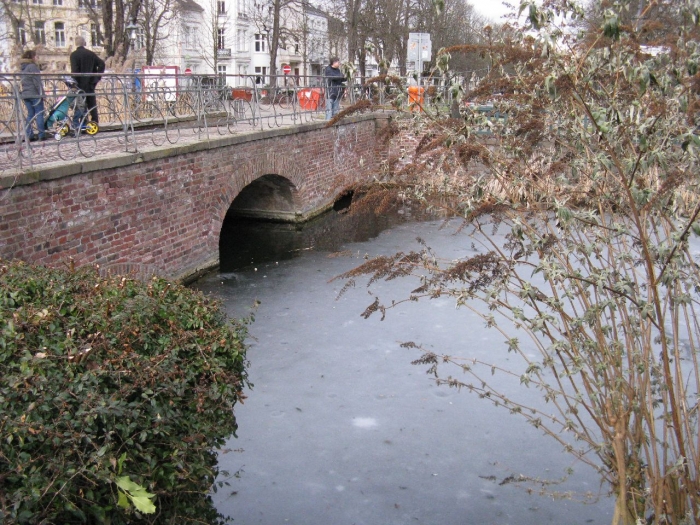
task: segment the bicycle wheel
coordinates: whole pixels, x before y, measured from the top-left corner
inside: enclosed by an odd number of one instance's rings
[[[279,96],[278,102],[280,109],[284,110],[285,111],[291,108],[291,97],[288,95],[284,94]]]
[[[273,99],[266,91],[262,91],[259,99],[258,100],[258,105],[261,110],[266,111],[270,111],[273,103]]]

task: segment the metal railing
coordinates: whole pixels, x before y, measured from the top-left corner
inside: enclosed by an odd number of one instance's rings
[[[155,74],[151,70],[146,74],[103,74],[95,90],[95,101],[99,119],[99,128],[90,123],[90,107],[80,108],[80,100],[65,81],[71,78],[63,75],[42,74],[46,128],[44,141],[33,141],[27,136],[26,109],[21,93],[21,74],[0,74],[0,171],[12,168],[26,169],[38,164],[54,161],[69,161],[78,157],[89,158],[99,154],[119,151],[134,152],[147,148],[232,134],[239,132],[297,125],[324,118],[326,94],[322,77],[303,77],[288,75],[276,77],[176,75],[164,72]],[[369,100],[373,108],[389,108],[408,103],[403,85],[395,79],[383,80],[347,87],[344,92],[343,107],[352,105],[363,99]],[[36,117],[29,123],[33,134],[38,134]]]

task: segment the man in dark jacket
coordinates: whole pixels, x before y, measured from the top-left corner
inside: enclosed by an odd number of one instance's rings
[[[339,109],[340,100],[342,96],[344,89],[345,78],[339,68],[340,62],[338,57],[332,57],[329,64],[324,71],[324,76],[326,91],[325,95],[326,101],[326,120],[330,120],[338,113]]]
[[[89,109],[92,122],[98,123],[98,113],[95,92],[95,88],[100,79],[100,74],[104,72],[106,63],[93,52],[85,48],[86,41],[83,37],[79,36],[74,40],[77,47],[70,55],[71,71],[73,73],[79,88],[86,93],[86,104]]]

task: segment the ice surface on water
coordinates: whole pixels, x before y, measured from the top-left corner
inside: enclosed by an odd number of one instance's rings
[[[401,342],[414,341],[431,350],[514,365],[515,358],[507,353],[501,334],[487,328],[478,316],[445,300],[406,303],[388,312],[383,322],[377,314],[366,320],[359,316],[374,299],[361,280],[338,300],[343,282],[330,279],[362,263],[364,253],[373,256],[420,249],[415,237],[425,239],[438,253],[471,252],[471,241],[438,222],[398,226],[370,241],[342,245],[349,255],[332,257],[319,251],[305,251],[299,258],[235,272],[238,278],[223,279],[215,275],[197,286],[222,298],[231,317],[246,317],[256,299],[261,301],[250,328],[250,379],[255,384],[244,404],[235,407],[239,435],[224,446],[242,452],[220,455],[220,469],[241,474],[228,480],[232,488],[211,495],[219,511],[234,518],[237,525],[294,523],[298,525],[543,525],[609,525],[614,505],[606,497],[591,505],[528,494],[526,486],[498,483],[509,476],[522,474],[545,479],[561,479],[569,466],[576,471],[564,485],[550,487],[553,492],[598,490],[598,476],[560,450],[560,446],[517,417],[466,392],[437,386],[424,367],[410,364],[421,352],[400,347]],[[415,288],[409,280],[398,279],[372,287],[382,300],[390,300]],[[528,403],[539,400],[537,389],[522,389],[516,376],[513,386],[503,387],[524,394]]]

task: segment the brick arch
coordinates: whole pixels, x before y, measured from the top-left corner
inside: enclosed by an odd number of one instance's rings
[[[283,152],[267,151],[263,153],[248,155],[233,154],[229,157],[230,163],[230,174],[225,185],[221,187],[221,192],[216,200],[211,203],[211,224],[208,238],[210,247],[218,252],[219,238],[222,225],[231,205],[244,189],[262,177],[275,176],[288,181],[292,190],[293,207],[296,212],[303,208],[303,200],[298,190],[304,183],[304,172],[300,160]]]

